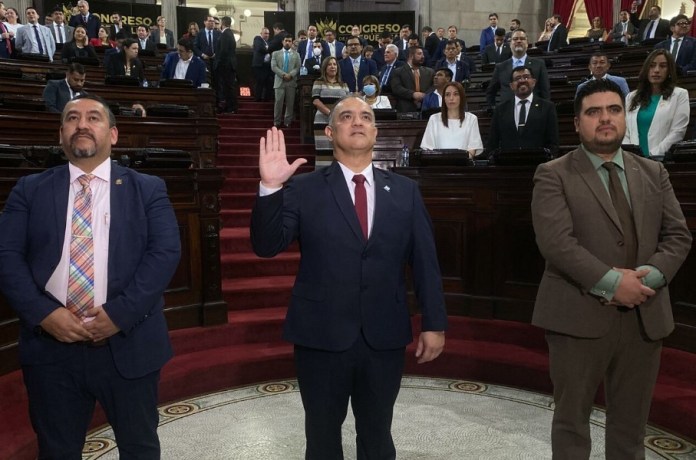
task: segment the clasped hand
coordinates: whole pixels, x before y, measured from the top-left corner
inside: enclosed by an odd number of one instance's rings
[[[647,275],[651,270],[645,269],[638,271],[620,268],[613,268],[623,274],[622,278],[610,304],[617,305],[621,305],[632,308],[641,304],[656,293],[653,289],[643,284],[641,279]]]

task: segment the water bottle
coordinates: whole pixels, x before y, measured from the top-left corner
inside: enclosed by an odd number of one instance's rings
[[[398,159],[397,163],[397,167],[408,167],[409,165],[409,157],[410,155],[408,145],[405,144],[403,147]]]
[[[149,85],[147,80],[145,78],[142,85],[142,87],[147,88]]]

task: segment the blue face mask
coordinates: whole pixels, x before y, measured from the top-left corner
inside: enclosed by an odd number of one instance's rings
[[[372,84],[368,84],[370,85],[364,85],[363,90],[364,94],[367,96],[371,96],[375,95],[376,91],[376,85]]]

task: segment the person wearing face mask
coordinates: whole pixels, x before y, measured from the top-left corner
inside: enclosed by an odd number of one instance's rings
[[[368,75],[363,80],[363,91],[362,89],[363,99],[374,109],[390,109],[392,108],[388,97],[380,95],[380,87],[378,78],[372,75]]]
[[[322,54],[323,53],[322,44],[319,40],[313,43],[312,55],[306,57],[303,61],[302,65],[306,70],[304,73],[315,78],[320,76],[320,67],[324,57]]]

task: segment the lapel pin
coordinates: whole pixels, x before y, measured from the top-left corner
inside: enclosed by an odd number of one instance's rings
[[[123,183],[122,179],[116,179],[115,184],[118,185],[122,185]]]
[[[388,192],[390,191],[390,187],[386,185],[384,186],[384,190]]]

